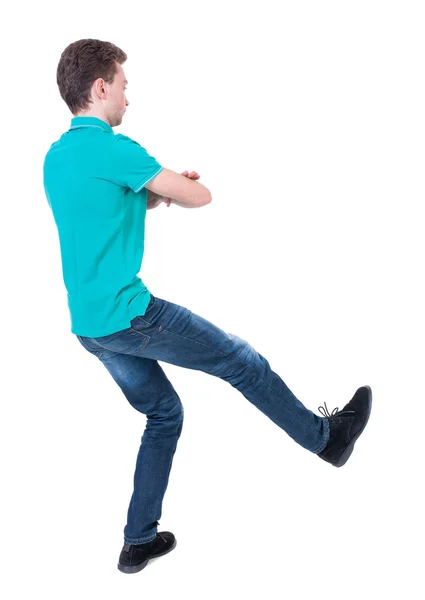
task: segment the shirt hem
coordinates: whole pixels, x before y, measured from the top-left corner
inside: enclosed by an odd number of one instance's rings
[[[132,320],[128,319],[116,325],[114,331],[109,333],[104,333],[101,331],[92,332],[88,333],[79,333],[71,327],[71,332],[76,335],[83,337],[93,338],[100,337],[105,337],[112,334],[122,330],[127,329],[131,327],[131,321]]]
[[[74,335],[88,338],[92,338],[105,337],[113,334],[123,330],[131,328],[131,321],[138,316],[143,316],[146,312],[147,307],[151,300],[151,292],[148,290],[147,302],[145,302],[144,310],[143,314],[141,311],[137,311],[135,315],[132,317],[129,315],[127,319],[114,326],[114,331],[108,333],[104,333],[104,330],[102,331],[97,330],[95,333],[85,334],[77,332],[77,328],[71,327],[71,331]]]

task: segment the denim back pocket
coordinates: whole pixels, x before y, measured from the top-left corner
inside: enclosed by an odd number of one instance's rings
[[[111,358],[117,354],[138,354],[144,350],[150,341],[150,335],[130,327],[117,333],[106,336],[94,338],[82,338],[78,336],[81,343],[90,353],[104,360]]]

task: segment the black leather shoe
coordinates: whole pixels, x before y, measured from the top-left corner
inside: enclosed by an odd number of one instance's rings
[[[135,573],[143,569],[148,563],[150,559],[165,555],[175,548],[177,542],[172,532],[165,531],[163,532],[157,532],[156,537],[151,541],[147,543],[137,545],[125,544],[124,545],[119,558],[118,569],[125,573]]]
[[[317,456],[337,467],[341,467],[346,463],[352,452],[356,441],[365,428],[370,416],[372,399],[372,392],[370,386],[366,386],[359,387],[353,397],[344,407],[340,412],[337,407],[330,415],[325,403],[326,413],[321,406],[319,410],[324,416],[328,418],[330,426],[330,438],[327,445]]]

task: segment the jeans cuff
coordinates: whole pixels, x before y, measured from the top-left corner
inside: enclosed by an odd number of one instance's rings
[[[142,544],[147,543],[154,540],[156,536],[156,532],[150,539],[145,539],[129,540],[129,539],[124,537],[124,543],[134,545],[138,545]]]
[[[324,424],[323,431],[323,435],[324,433],[325,440],[321,445],[319,448],[314,451],[312,451],[316,454],[319,454],[327,445],[329,441],[330,435],[330,426],[329,421],[327,417],[323,417],[323,426]]]

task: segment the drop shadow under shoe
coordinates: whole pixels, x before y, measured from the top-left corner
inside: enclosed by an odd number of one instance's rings
[[[157,532],[156,536],[152,541],[142,544],[135,545],[129,544],[124,544],[123,548],[120,555],[117,567],[121,571],[125,573],[136,573],[143,569],[148,563],[150,559],[156,558],[164,555],[174,549],[177,543],[174,534],[168,531]]]
[[[330,437],[327,446],[317,456],[337,467],[341,467],[346,463],[352,452],[356,441],[365,428],[370,416],[372,400],[372,392],[370,386],[366,386],[359,387],[353,397],[339,412],[337,407],[330,415],[325,403],[326,413],[321,406],[319,410],[324,416],[328,418],[330,427]]]

